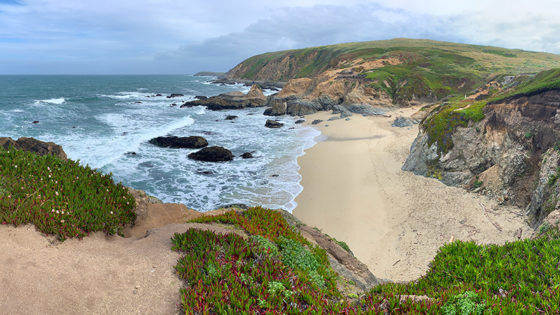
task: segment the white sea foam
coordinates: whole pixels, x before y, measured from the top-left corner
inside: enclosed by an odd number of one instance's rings
[[[62,104],[66,102],[66,99],[64,98],[50,98],[52,99],[39,100],[35,100],[34,104],[36,105],[47,104],[54,104],[58,105]]]

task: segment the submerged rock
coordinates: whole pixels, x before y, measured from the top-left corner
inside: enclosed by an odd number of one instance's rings
[[[209,144],[206,139],[202,137],[198,136],[183,137],[171,136],[165,137],[159,137],[149,140],[149,143],[160,147],[175,148],[186,148],[195,149],[205,147]]]
[[[185,94],[174,93],[166,97],[168,98],[183,97],[184,95]]]
[[[252,153],[248,152],[243,153],[241,156],[244,160],[245,159],[253,158],[253,157]]]
[[[235,115],[229,115],[227,116],[226,116],[225,120],[233,120],[239,117]]]
[[[233,155],[231,151],[225,148],[217,146],[212,146],[210,147],[206,147],[199,151],[189,154],[188,158],[195,160],[201,161],[212,162],[222,162],[229,161],[233,160]]]

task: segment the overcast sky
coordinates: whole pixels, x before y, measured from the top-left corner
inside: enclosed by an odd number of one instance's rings
[[[346,42],[386,39],[398,37],[422,38],[560,53],[560,0],[507,1],[497,0],[380,0],[376,1],[332,0],[284,0],[280,1],[222,0],[0,0],[0,74],[188,74],[203,70],[214,71],[226,71],[252,55],[272,51]]]

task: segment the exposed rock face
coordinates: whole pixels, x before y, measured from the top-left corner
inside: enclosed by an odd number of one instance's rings
[[[10,138],[6,137],[2,137],[0,140],[0,144],[3,148],[8,149],[11,145],[16,149],[31,152],[37,153],[39,155],[53,155],[65,161],[67,158],[66,154],[60,145],[58,145],[52,142],[45,142],[32,138],[21,137],[16,141]]]
[[[278,116],[285,115],[287,111],[287,103],[284,99],[276,98],[270,98],[268,103],[266,104],[270,107],[265,110],[264,115],[271,116]]]
[[[548,91],[533,96],[521,97],[487,105],[484,110],[485,118],[475,124],[471,124],[467,127],[460,127],[450,135],[454,146],[447,152],[440,152],[436,143],[431,144],[428,134],[422,129],[412,145],[410,154],[402,168],[420,175],[436,177],[448,185],[477,188],[501,201],[527,208],[527,213],[534,225],[538,224],[546,215],[560,206],[557,199],[560,192],[556,179],[560,170],[559,144],[560,134],[560,91]]]
[[[278,210],[290,225],[298,229],[305,238],[323,248],[327,253],[331,267],[345,280],[358,288],[357,292],[362,291],[366,291],[381,283],[369,270],[366,265],[361,262],[350,253],[344,249],[336,242],[328,236],[315,229],[305,225],[290,213],[283,210]],[[349,288],[339,286],[339,290],[349,294]]]
[[[266,96],[262,93],[262,89],[255,84],[246,95],[239,91],[220,94],[221,95],[185,102],[181,107],[204,106],[211,110],[240,109],[250,107],[261,107],[265,105],[267,100]]]
[[[194,149],[206,147],[209,144],[205,138],[198,136],[183,137],[171,136],[166,137],[157,137],[150,140],[149,139],[149,143],[153,144],[160,147],[177,148],[187,148]]]
[[[233,155],[231,151],[222,147],[216,146],[212,146],[210,147],[206,147],[199,151],[189,154],[188,158],[195,160],[201,161],[212,162],[222,162],[229,161],[233,160]]]
[[[281,128],[284,124],[277,121],[271,120],[267,120],[265,124],[265,127],[270,128]]]

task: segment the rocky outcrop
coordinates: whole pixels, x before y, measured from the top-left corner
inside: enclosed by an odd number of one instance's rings
[[[250,91],[246,95],[238,91],[234,92],[224,93],[219,95],[186,102],[180,107],[205,106],[211,110],[240,109],[250,107],[261,107],[265,105],[268,99],[264,95],[261,88],[257,85],[253,85]]]
[[[150,140],[148,142],[159,147],[174,148],[183,148],[196,149],[205,147],[209,144],[205,138],[198,136],[183,137],[171,136],[167,136],[165,137],[157,137]]]
[[[281,213],[285,220],[302,234],[306,239],[322,248],[326,251],[331,266],[345,281],[344,285],[339,284],[339,290],[346,294],[369,290],[374,286],[382,283],[369,270],[366,265],[361,262],[350,252],[341,247],[334,239],[314,228],[307,226],[290,213],[284,210],[275,210]]]
[[[233,155],[231,151],[222,147],[216,146],[212,146],[210,147],[206,147],[199,151],[189,154],[188,158],[195,160],[201,161],[212,162],[222,162],[229,161],[233,160]]]
[[[402,169],[416,174],[438,178],[447,185],[460,186],[479,191],[494,197],[501,202],[524,207],[532,223],[536,225],[552,211],[559,207],[558,200],[560,189],[556,180],[559,172],[560,128],[560,91],[553,90],[529,96],[520,97],[486,105],[484,112],[485,118],[476,123],[471,122],[465,127],[458,127],[455,131],[443,135],[441,139],[431,139],[424,123],[418,136],[412,144],[411,151]],[[447,151],[440,146],[443,141],[454,144]]]
[[[6,149],[10,147],[14,147],[16,149],[35,153],[39,155],[53,155],[65,161],[67,158],[66,154],[60,145],[58,145],[52,142],[45,142],[32,138],[21,137],[16,141],[8,137],[2,137],[0,140],[0,146]]]

